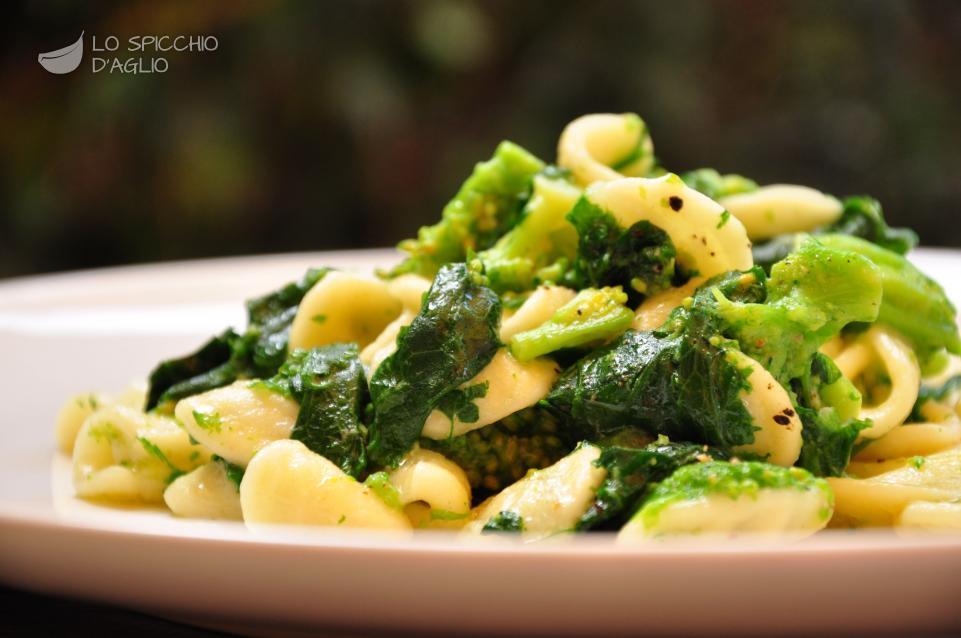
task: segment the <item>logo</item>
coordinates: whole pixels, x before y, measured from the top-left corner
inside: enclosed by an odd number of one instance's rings
[[[83,51],[83,37],[84,33],[83,31],[77,41],[63,48],[57,50],[39,54],[38,61],[48,72],[56,74],[67,74],[77,69],[82,61]]]

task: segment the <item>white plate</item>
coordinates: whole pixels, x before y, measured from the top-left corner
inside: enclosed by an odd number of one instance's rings
[[[629,633],[689,635],[696,632],[736,631],[756,634],[961,628],[961,537],[909,538],[859,532],[825,534],[795,545],[736,543],[665,546],[652,549],[615,547],[605,535],[572,538],[568,542],[527,546],[510,543],[463,544],[444,537],[427,536],[409,540],[369,533],[303,530],[254,535],[240,524],[177,520],[158,510],[111,509],[73,499],[66,459],[54,452],[53,419],[63,399],[71,392],[120,389],[132,379],[142,378],[159,359],[191,350],[205,336],[243,321],[241,300],[299,276],[307,266],[323,264],[360,269],[391,263],[397,256],[390,250],[201,261],[36,277],[0,283],[0,426],[0,582],[33,590],[100,600],[234,630],[267,635],[307,633],[311,629],[427,631],[569,634]],[[946,284],[954,301],[961,300],[961,252],[920,250],[913,257],[924,270]]]

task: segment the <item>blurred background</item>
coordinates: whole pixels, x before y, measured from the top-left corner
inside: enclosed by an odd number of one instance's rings
[[[567,121],[589,111],[636,111],[648,122],[661,163],[675,172],[708,165],[766,182],[797,182],[840,195],[868,193],[881,199],[890,222],[915,227],[927,245],[961,246],[961,2],[876,0],[814,1],[475,1],[467,0],[173,3],[149,1],[82,3],[58,0],[5,5],[0,80],[0,277],[57,270],[208,256],[392,245],[434,219],[477,161],[488,158],[499,140],[508,138],[553,161],[557,137]],[[170,69],[162,74],[91,73],[89,48],[80,69],[68,75],[50,75],[37,64],[37,54],[73,43],[81,32],[100,37],[140,35],[215,35],[220,47],[212,53],[165,53]]]

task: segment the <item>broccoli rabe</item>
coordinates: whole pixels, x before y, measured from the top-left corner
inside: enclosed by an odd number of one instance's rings
[[[738,368],[726,354],[729,349],[739,349],[761,363],[789,390],[791,380],[809,373],[814,354],[823,342],[851,321],[870,320],[877,311],[880,293],[877,271],[870,262],[851,253],[831,249],[812,243],[778,268],[769,283],[760,268],[720,275],[702,285],[690,300],[675,310],[662,327],[652,333],[629,330],[612,344],[591,353],[561,374],[546,402],[578,437],[593,441],[631,425],[678,440],[705,443],[727,450],[754,442],[755,423],[740,397],[750,389],[745,371]]]
[[[945,294],[941,286],[921,272],[903,256],[860,238],[846,235],[830,234],[817,238],[826,246],[859,254],[873,262],[880,269],[883,291],[883,296],[877,320],[892,327],[911,340],[922,362],[942,349],[955,354],[961,354],[961,339],[959,335],[955,308]]]
[[[567,276],[577,250],[577,233],[565,217],[579,197],[581,191],[568,181],[567,175],[550,167],[533,179],[533,192],[525,208],[520,222],[499,239],[492,247],[479,253],[477,257],[483,262],[490,287],[500,293],[511,291],[519,292],[529,290],[544,282],[559,282]]]
[[[767,296],[764,303],[740,303],[726,299],[719,289],[715,294],[717,305],[716,313],[726,325],[725,334],[738,340],[742,351],[759,362],[783,385],[805,373],[815,352],[827,340],[851,322],[871,322],[877,317],[881,299],[881,278],[877,268],[867,259],[855,253],[827,247],[808,238],[796,252],[774,265],[766,285]]]
[[[239,378],[252,377],[268,377],[274,374],[286,358],[289,330],[300,302],[309,289],[329,272],[328,268],[309,269],[300,280],[289,284],[274,292],[247,302],[249,328],[242,335],[230,330],[213,338],[195,352],[187,356],[162,362],[151,372],[145,409],[150,410],[160,405],[232,383]]]
[[[457,263],[443,266],[428,291],[420,312],[406,328],[402,328],[396,340],[396,351],[382,362],[371,378],[370,389],[374,415],[370,428],[370,458],[383,465],[394,465],[417,440],[431,411],[441,405],[456,403],[460,410],[465,409],[461,385],[473,377],[490,362],[500,344],[498,336],[501,308],[499,297],[484,285],[484,277],[471,264]],[[452,401],[450,393],[456,393],[458,400]]]
[[[421,438],[420,443],[421,447],[436,451],[458,464],[465,472],[476,496],[496,492],[522,478],[529,470],[547,467],[566,455],[573,447],[573,443],[552,415],[542,408],[532,407],[508,416],[495,424],[471,431],[463,435],[440,440]]]
[[[346,473],[356,478],[362,474],[367,464],[366,452],[367,432],[364,417],[369,398],[366,376],[358,357],[357,344],[333,344],[308,350],[298,350],[291,354],[276,376],[264,383],[268,386],[292,397],[301,405],[290,438],[301,441],[310,449],[331,461]]]
[[[720,174],[717,170],[710,168],[703,168],[680,174],[681,179],[690,187],[715,200],[724,197],[758,190],[758,184],[752,180],[737,174]]]
[[[505,510],[497,514],[486,523],[481,530],[481,534],[486,534],[504,532],[523,532],[525,529],[523,518],[515,512],[509,510]]]
[[[578,347],[586,344],[600,342],[620,334],[631,325],[635,313],[625,306],[627,295],[618,287],[597,289],[589,288],[581,291],[569,302],[556,311],[550,319],[534,329],[517,334],[510,341],[511,352],[518,360],[525,361],[560,349]]]
[[[675,274],[675,247],[667,233],[646,220],[638,221],[628,228],[622,228],[612,214],[593,203],[585,197],[581,197],[567,217],[577,232],[578,242],[573,278],[579,287],[589,286],[620,285],[632,295],[634,304],[643,296],[655,294],[669,287]]]
[[[506,140],[500,144],[490,160],[477,164],[472,174],[464,183],[456,195],[444,208],[441,220],[435,225],[422,227],[418,232],[418,238],[402,241],[398,247],[410,255],[390,272],[394,276],[411,272],[431,279],[444,264],[463,261],[470,251],[480,251],[491,247],[495,241],[518,222],[525,203],[531,195],[533,177],[545,167],[543,162],[522,148]]]
[[[925,403],[932,401],[946,401],[950,404],[958,404],[961,409],[961,373],[950,377],[939,386],[932,386],[924,385],[920,388],[918,396],[912,410],[911,419],[919,422],[927,420],[923,413]]]
[[[577,524],[578,531],[612,524],[616,526],[623,516],[631,511],[639,498],[651,485],[668,477],[679,467],[693,463],[727,459],[729,455],[704,445],[671,442],[664,437],[657,441],[639,445],[624,440],[624,435],[608,441],[601,441],[597,444],[602,450],[596,464],[607,471],[607,476],[596,493],[595,501]],[[626,434],[633,435],[630,429]]]
[[[683,466],[654,488],[621,534],[655,536],[665,533],[733,532],[750,531],[813,532],[826,524],[833,510],[833,495],[826,481],[815,477],[803,469],[795,467],[786,468],[755,461],[730,462],[714,461]]]

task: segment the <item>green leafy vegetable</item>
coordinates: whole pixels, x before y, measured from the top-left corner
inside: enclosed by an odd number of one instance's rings
[[[371,379],[370,389],[374,410],[369,451],[372,459],[383,465],[395,465],[417,440],[429,413],[445,400],[445,396],[473,377],[490,362],[500,344],[498,334],[501,307],[498,296],[483,284],[483,277],[462,262],[442,267],[428,292],[421,311],[398,337],[396,351],[382,362]]]
[[[557,350],[601,342],[621,333],[631,325],[635,313],[624,305],[627,301],[627,296],[620,287],[596,289],[592,288],[583,290],[569,302],[556,311],[550,319],[536,328],[515,335],[510,342],[511,353],[519,360],[526,361]]]
[[[388,473],[383,471],[370,474],[364,482],[380,499],[390,507],[394,509],[401,509],[402,505],[399,491],[390,483]]]
[[[820,236],[819,241],[827,246],[860,254],[867,258],[879,268],[883,287],[883,297],[877,321],[892,327],[912,341],[922,362],[943,348],[954,354],[961,354],[961,340],[959,336],[955,308],[937,283],[925,275],[901,255],[859,238],[845,235],[832,234]]]
[[[594,502],[576,525],[577,530],[587,530],[621,518],[632,510],[645,489],[669,476],[679,467],[693,463],[728,458],[725,454],[702,445],[690,443],[673,443],[666,439],[638,447],[618,442],[607,444],[600,442],[601,454],[595,464],[607,470],[607,476],[597,491]]]
[[[613,216],[582,196],[567,217],[577,231],[578,245],[575,272],[579,285],[602,286],[620,285],[626,290],[643,295],[651,295],[670,287],[675,271],[676,250],[669,236],[664,231],[647,221],[640,221],[627,228],[620,227]]]
[[[160,405],[229,384],[240,378],[257,377],[268,377],[274,374],[286,358],[289,330],[299,304],[306,292],[327,273],[329,268],[309,269],[299,281],[288,284],[277,291],[247,302],[249,327],[242,336],[230,329],[210,340],[195,352],[187,356],[162,362],[151,372],[145,409],[150,410]]]
[[[704,194],[714,200],[733,195],[755,191],[758,187],[757,183],[745,177],[735,174],[720,174],[717,170],[710,168],[702,168],[679,175],[686,185]]]
[[[490,287],[498,292],[529,290],[544,282],[558,282],[565,278],[576,254],[577,233],[565,217],[580,194],[580,190],[569,182],[567,176],[545,171],[533,178],[533,192],[519,223],[505,234],[490,248],[479,253],[477,257],[483,262]]]
[[[678,502],[695,500],[712,495],[723,495],[735,500],[742,496],[756,497],[762,490],[819,490],[827,496],[829,501],[833,503],[833,496],[826,481],[816,478],[804,469],[795,467],[786,468],[755,461],[744,461],[736,463],[721,461],[685,465],[655,487],[637,515],[649,529],[655,527],[660,513],[667,507]]]
[[[921,422],[926,420],[921,412],[924,404],[930,401],[943,401],[961,393],[961,374],[948,378],[942,385],[933,387],[925,385],[921,386],[917,399],[913,408],[911,418],[912,420]]]
[[[444,208],[441,221],[434,225],[420,228],[417,239],[401,241],[399,248],[409,254],[408,258],[390,272],[392,276],[408,273],[414,273],[430,278],[445,264],[464,261],[470,251],[479,251],[491,247],[498,238],[518,223],[525,202],[530,197],[533,177],[545,167],[543,162],[522,148],[506,140],[500,144],[489,161],[477,164],[472,174],[464,183],[456,195]]]
[[[367,430],[363,418],[369,398],[367,383],[363,367],[358,357],[357,344],[333,344],[306,350],[298,350],[291,354],[271,383],[282,389],[301,404],[298,416],[290,435],[292,439],[302,441],[308,448],[326,458],[338,466],[346,473],[356,478],[363,472],[367,464],[366,448]]]
[[[483,527],[481,533],[483,534],[509,532],[521,532],[525,530],[523,519],[516,513],[512,511],[502,511],[490,519]]]
[[[213,455],[210,461],[218,463],[222,466],[228,479],[235,487],[239,491],[240,487],[245,471],[243,467],[232,463],[223,458],[218,455]]]

